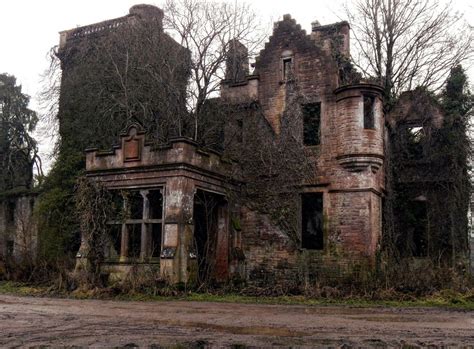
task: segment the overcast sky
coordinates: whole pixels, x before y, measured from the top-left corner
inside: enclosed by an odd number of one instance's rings
[[[130,7],[138,3],[148,3],[160,6],[161,1],[127,0],[82,0],[78,1],[64,0],[0,0],[0,73],[8,73],[16,76],[18,81],[23,87],[23,91],[32,97],[31,107],[38,111],[37,95],[41,88],[41,75],[48,66],[47,54],[50,48],[59,42],[59,31],[90,24],[104,20],[119,17],[127,14]],[[327,24],[344,19],[341,9],[344,0],[254,0],[250,3],[261,16],[264,22],[276,21],[287,13],[291,14],[303,28],[309,31],[311,22],[317,20],[322,24]],[[474,26],[474,0],[452,0],[454,8],[464,14],[465,18],[470,24]],[[40,146],[44,160],[52,141],[48,139],[43,139]],[[470,78],[472,83],[474,79],[473,69],[470,69]],[[221,0],[231,2],[235,0]]]

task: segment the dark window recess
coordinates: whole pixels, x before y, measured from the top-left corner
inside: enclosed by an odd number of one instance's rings
[[[129,207],[130,219],[142,219],[143,217],[143,198],[139,191],[131,191],[128,197],[128,203]]]
[[[321,108],[321,103],[311,103],[302,105],[303,121],[303,140],[304,144],[309,146],[316,145],[320,144],[320,130]]]
[[[302,248],[314,250],[323,250],[324,246],[323,223],[323,193],[309,193],[307,194],[302,194]]]
[[[408,247],[414,257],[426,257],[428,253],[427,238],[427,227],[428,223],[427,214],[427,205],[426,201],[409,201],[407,204],[407,215],[406,219],[407,227],[407,241]]]
[[[162,231],[162,225],[160,224],[152,224],[151,227],[151,237],[150,252],[150,256],[152,257],[159,258],[160,256],[161,251]]]
[[[6,252],[7,256],[13,256],[14,248],[14,241],[12,240],[8,240],[6,244],[6,249],[7,247]]]
[[[375,127],[375,97],[373,96],[364,95],[363,98],[363,102],[364,102],[363,106],[364,118],[364,128],[367,129],[374,129]]]
[[[150,190],[148,194],[149,208],[149,218],[152,219],[162,219],[163,202],[163,198],[162,193],[158,190]]]
[[[111,203],[112,209],[111,218],[112,216],[114,220],[122,220],[123,218],[124,202],[122,194],[120,191],[114,190],[115,191],[111,191]]]
[[[284,58],[282,62],[283,62],[283,80],[286,81],[293,79],[294,75],[293,68],[293,58],[289,57],[291,58]]]
[[[107,226],[110,239],[110,258],[117,258],[120,256],[121,250],[121,235],[122,225],[120,224],[111,224]]]
[[[16,206],[15,202],[11,201],[7,203],[6,208],[6,219],[7,223],[14,223],[15,218],[15,214]]]
[[[135,258],[136,258],[140,257],[141,245],[141,224],[129,224],[127,225],[128,233],[128,257]]]

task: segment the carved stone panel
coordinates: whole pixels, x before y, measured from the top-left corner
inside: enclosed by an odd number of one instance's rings
[[[123,138],[123,147],[124,161],[140,161],[141,157],[142,137],[137,136],[137,132],[136,128],[132,127],[129,130],[128,137]]]

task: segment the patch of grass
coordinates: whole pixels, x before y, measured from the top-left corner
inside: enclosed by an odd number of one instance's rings
[[[0,281],[0,294],[8,294],[24,296],[45,296],[48,292],[48,288],[44,286],[36,286],[24,283],[16,282],[4,281]]]
[[[288,305],[307,305],[305,306],[336,305],[358,307],[432,307],[465,310],[474,310],[474,290],[464,293],[460,293],[449,290],[442,291],[429,296],[410,299],[411,300],[373,300],[360,297],[334,298],[312,298],[304,296],[246,296],[233,293],[224,294],[202,293],[187,292],[172,296],[155,295],[143,293],[136,293],[112,295],[99,289],[87,291],[82,291],[65,294],[60,294],[45,286],[41,286],[31,285],[24,283],[0,281],[0,294],[9,294],[23,296],[65,296],[76,299],[108,299],[124,301],[186,301],[232,303],[251,304]]]

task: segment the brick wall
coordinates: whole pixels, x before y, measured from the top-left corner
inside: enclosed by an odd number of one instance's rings
[[[381,197],[384,186],[383,166],[384,156],[383,140],[384,134],[380,86],[362,84],[339,87],[338,66],[334,58],[331,35],[335,36],[342,54],[348,55],[348,27],[343,25],[332,30],[326,29],[307,35],[291,17],[285,16],[283,20],[275,24],[274,32],[257,60],[256,69],[258,76],[258,102],[265,116],[278,136],[282,131],[282,115],[286,111],[290,94],[297,94],[301,103],[321,102],[321,140],[320,145],[305,148],[308,157],[317,164],[314,180],[294,190],[300,192],[323,192],[323,208],[325,220],[324,237],[325,246],[323,251],[304,250],[267,216],[246,208],[242,209],[242,244],[245,255],[246,276],[249,280],[264,283],[283,280],[292,281],[331,276],[338,277],[360,265],[373,264],[381,232]],[[364,129],[363,96],[367,92],[375,97],[375,129]],[[294,78],[289,81],[283,79],[282,58],[292,56],[294,64]]]

